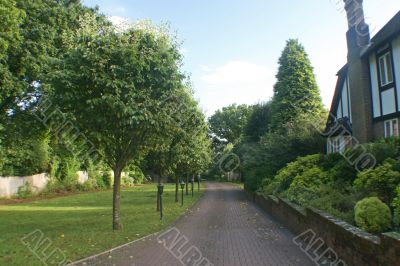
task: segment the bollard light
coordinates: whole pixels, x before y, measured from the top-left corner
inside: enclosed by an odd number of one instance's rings
[[[182,196],[181,197],[181,206],[183,206],[183,200],[184,196],[183,198],[184,193],[185,183],[183,179],[182,180],[180,184],[181,188],[181,192]]]
[[[163,204],[162,197],[164,186],[162,183],[159,183],[157,187],[158,191],[159,198],[160,202],[160,220],[164,219],[163,218]]]

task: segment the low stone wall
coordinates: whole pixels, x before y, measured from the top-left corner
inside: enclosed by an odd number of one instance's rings
[[[46,187],[49,179],[47,174],[43,173],[39,174],[30,176],[20,177],[15,176],[5,177],[0,177],[0,197],[8,198],[18,193],[18,189],[28,183],[34,193],[38,193],[44,190]]]
[[[315,233],[316,238],[321,238],[325,247],[335,252],[342,261],[340,264],[322,264],[325,265],[361,265],[365,266],[388,265],[400,265],[400,240],[396,235],[388,233],[377,236],[368,233],[360,229],[323,212],[313,208],[303,208],[296,205],[285,200],[270,196],[266,197],[258,193],[248,193],[251,198],[264,210],[270,214],[278,221],[284,225],[296,235],[300,235],[307,231]],[[304,241],[315,241],[315,238],[309,239],[305,238]],[[305,243],[310,245],[311,243]]]

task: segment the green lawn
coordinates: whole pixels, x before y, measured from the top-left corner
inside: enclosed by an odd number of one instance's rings
[[[122,190],[122,221],[124,228],[121,232],[112,232],[112,191],[107,191],[81,194],[58,198],[11,205],[0,205],[0,265],[41,265],[40,260],[21,242],[21,238],[37,229],[41,230],[44,234],[44,238],[51,239],[50,251],[59,248],[72,261],[100,252],[158,231],[166,227],[178,218],[200,197],[201,193],[195,193],[195,197],[185,196],[184,208],[174,202],[174,184],[168,184],[164,189],[164,221],[159,221],[159,213],[155,212],[156,194],[156,185],[152,184]]]

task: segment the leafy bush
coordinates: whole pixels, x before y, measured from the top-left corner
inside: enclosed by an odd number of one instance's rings
[[[271,180],[264,180],[263,186],[264,185],[263,191],[268,194],[272,194],[276,195],[288,189],[292,183],[293,179],[297,176],[301,175],[306,171],[317,166],[321,163],[322,155],[318,154],[311,155],[297,158],[297,160],[288,164],[285,168],[281,169],[275,177]]]
[[[263,178],[268,175],[269,170],[268,169],[268,165],[264,163],[266,161],[265,157],[266,155],[265,151],[262,146],[257,143],[250,142],[248,143],[241,143],[233,152],[239,155],[241,163],[239,167],[242,173],[242,177],[245,183],[246,189],[253,191],[255,191],[260,188]]]
[[[26,136],[18,131],[11,132],[7,132],[6,137],[7,138],[2,148],[1,156],[5,159],[1,163],[0,175],[7,176],[13,175],[18,176],[26,176],[46,172],[48,168],[49,154],[49,149],[48,138],[45,134],[39,135]]]
[[[321,197],[320,189],[321,187],[327,179],[327,174],[320,168],[315,166],[308,169],[304,170],[304,172],[296,176],[295,177],[289,187],[285,192],[281,193],[282,196],[290,200],[303,205],[307,205],[311,201]]]
[[[77,183],[76,186],[76,190],[81,191],[91,191],[99,188],[96,179],[89,178],[87,181],[82,184],[81,183]]]
[[[102,174],[102,179],[106,187],[107,188],[111,188],[111,187],[113,184],[113,177],[111,172],[109,171],[103,171]]]
[[[341,154],[334,154],[326,155],[322,165],[323,169],[328,172],[328,176],[333,185],[338,189],[351,186],[357,175],[357,172],[354,166],[349,163]]]
[[[131,166],[129,172],[129,176],[132,180],[134,184],[143,184],[145,181],[145,176],[140,168],[136,166]]]
[[[351,224],[354,224],[354,207],[359,196],[352,191],[344,193],[344,192],[332,188],[332,184],[328,184],[326,185],[322,185],[319,192],[319,197],[311,200],[307,204],[307,206],[311,206],[318,209],[326,212]]]
[[[380,164],[389,158],[395,158],[397,153],[397,148],[395,143],[391,142],[383,142],[379,142],[366,144],[365,146],[366,150],[374,156],[377,164]]]
[[[51,178],[48,183],[45,192],[42,194],[57,194],[66,192],[66,189],[65,184],[58,180],[54,178]]]
[[[102,165],[100,164],[96,165],[92,163],[94,162],[89,161],[87,165],[87,169],[89,180],[88,178],[88,182],[90,181],[92,184],[93,188],[99,189],[103,189],[108,187],[103,177],[102,170],[101,172]]]
[[[400,172],[396,170],[396,163],[393,159],[388,159],[381,165],[371,170],[366,170],[358,174],[357,178],[354,183],[355,187],[366,194],[375,194],[381,198],[386,204],[390,204],[395,196],[395,190],[399,183],[400,185]]]
[[[400,227],[400,185],[399,185],[396,190],[396,196],[392,203],[392,207],[394,208],[394,223],[396,227]]]
[[[33,193],[32,189],[29,183],[30,182],[26,182],[23,186],[21,186],[18,188],[17,197],[23,199],[25,199],[31,197]]]
[[[391,213],[389,207],[378,198],[376,197],[369,197],[371,198],[366,198],[358,202],[355,207],[355,219],[356,225],[367,232],[376,233],[382,232],[386,231],[391,228],[391,218],[392,220]]]
[[[134,179],[128,172],[128,175],[124,176],[121,178],[121,182],[122,186],[130,186],[134,184]]]

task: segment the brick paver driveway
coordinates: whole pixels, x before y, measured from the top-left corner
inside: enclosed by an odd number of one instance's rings
[[[102,255],[88,259],[77,265],[123,265],[150,266],[167,265],[171,266],[188,265],[199,265],[203,266],[210,265],[223,266],[250,265],[269,265],[280,266],[297,265],[301,266],[314,265],[308,258],[292,241],[293,235],[286,229],[248,200],[243,190],[233,185],[220,183],[207,183],[205,195],[194,205],[191,211],[176,223],[174,228],[158,235],[154,235]]]

